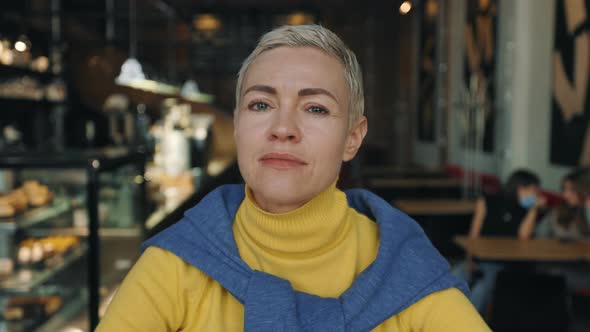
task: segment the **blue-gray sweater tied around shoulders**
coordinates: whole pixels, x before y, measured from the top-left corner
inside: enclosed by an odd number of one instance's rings
[[[233,234],[232,227],[237,211],[245,196],[244,185],[225,185],[214,190],[195,206],[187,211],[183,219],[144,243],[141,250],[151,246],[156,246],[171,252],[217,281],[245,306],[244,331],[260,332],[293,331],[368,331],[430,294],[448,288],[455,287],[467,294],[468,290],[465,282],[452,276],[449,271],[449,265],[434,247],[416,222],[377,196],[365,190],[356,189],[345,191],[349,206],[378,223],[380,243],[376,260],[359,274],[351,286],[339,298],[325,298],[294,290],[289,281],[251,268],[241,259]]]

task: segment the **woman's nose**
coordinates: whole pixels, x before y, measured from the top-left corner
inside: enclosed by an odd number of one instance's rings
[[[273,121],[272,125],[271,125],[269,138],[271,141],[290,142],[298,143],[301,139],[301,132],[297,122],[296,115],[296,111],[282,109],[274,112],[272,121]]]

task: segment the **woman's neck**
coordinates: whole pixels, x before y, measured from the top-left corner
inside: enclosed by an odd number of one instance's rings
[[[263,248],[281,252],[299,253],[319,250],[334,243],[343,231],[345,224],[348,207],[346,195],[337,189],[335,183],[308,202],[298,208],[285,213],[271,213],[259,207],[253,198],[250,190],[246,187],[246,198],[239,210],[236,221],[247,235]]]

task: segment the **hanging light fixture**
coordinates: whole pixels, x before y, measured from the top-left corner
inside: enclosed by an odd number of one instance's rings
[[[209,94],[203,93],[200,91],[198,85],[194,79],[189,78],[183,85],[180,91],[180,95],[185,99],[192,101],[206,103],[211,103],[213,100],[213,96]]]
[[[130,37],[129,57],[122,65],[120,74],[115,80],[117,84],[124,85],[130,85],[134,82],[139,81],[147,79],[146,78],[140,63],[136,58],[137,37],[136,26],[137,28],[136,15],[136,0],[129,0],[129,39]]]
[[[200,94],[200,91],[197,84],[194,80],[189,78],[183,85],[181,91],[181,96],[184,97],[188,97],[192,95],[196,95]]]
[[[136,0],[129,0],[129,9],[130,25],[129,27],[130,35],[129,58],[122,64],[120,75],[114,80],[117,84],[133,88],[156,93],[171,95],[175,95],[179,93],[180,89],[176,86],[147,78],[143,71],[142,65],[141,64],[136,57],[137,41],[137,23],[136,17],[137,13],[136,6]]]
[[[134,82],[141,80],[145,80],[145,74],[143,73],[142,66],[136,58],[127,58],[121,67],[121,71],[119,75],[116,79],[116,83],[122,85],[129,85]]]

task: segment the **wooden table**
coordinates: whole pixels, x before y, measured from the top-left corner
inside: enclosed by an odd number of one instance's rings
[[[483,237],[472,239],[465,236],[460,236],[455,238],[454,242],[475,258],[480,260],[510,262],[557,262],[561,263],[586,262],[590,262],[590,241],[562,242],[558,240],[550,239],[542,239],[520,240],[513,238],[491,237]]]
[[[468,233],[475,205],[475,201],[458,199],[440,199],[409,199],[393,200],[392,204],[397,208],[414,218],[420,225],[431,241],[442,254],[447,257],[462,257],[463,252],[457,246],[452,243],[455,236]]]
[[[409,215],[431,216],[442,215],[469,215],[473,213],[475,208],[475,201],[471,200],[461,200],[433,199],[425,200],[414,199],[412,200],[397,200],[393,202],[394,206],[403,211]]]
[[[439,179],[435,178],[431,179],[416,179],[382,178],[373,178],[368,180],[368,185],[372,188],[433,188],[433,189],[454,187],[459,188],[463,184],[461,179],[451,178],[443,178]]]

